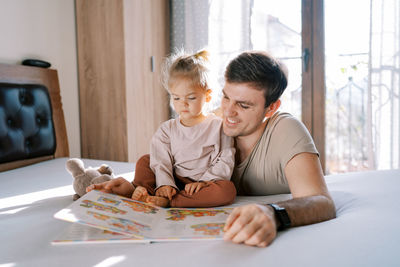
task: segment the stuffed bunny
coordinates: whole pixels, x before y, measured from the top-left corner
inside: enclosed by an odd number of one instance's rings
[[[77,158],[71,158],[66,163],[66,169],[70,172],[74,179],[73,184],[73,188],[76,193],[73,197],[73,200],[76,200],[82,196],[86,193],[86,187],[92,184],[96,184],[111,180],[113,177],[112,170],[109,166],[104,164],[99,167],[94,168],[90,167],[85,169],[83,161]]]

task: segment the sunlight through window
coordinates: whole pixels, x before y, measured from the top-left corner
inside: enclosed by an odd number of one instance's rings
[[[69,186],[64,186],[51,189],[24,194],[19,195],[0,199],[0,211],[4,212],[3,209],[8,209],[13,207],[17,207],[21,210],[21,206],[26,206],[38,201],[54,197],[57,197],[71,195],[73,194],[73,190],[71,185],[67,185]]]
[[[0,211],[0,215],[13,214],[15,214],[27,208],[28,207],[20,207],[22,208],[18,208],[4,211]]]
[[[95,267],[107,267],[112,266],[121,262],[127,257],[123,256],[114,256],[109,258],[108,258],[99,263],[100,264],[95,265]]]

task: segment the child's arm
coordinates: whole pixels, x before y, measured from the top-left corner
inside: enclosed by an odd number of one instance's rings
[[[171,121],[166,121],[168,122],[163,123],[152,137],[150,151],[150,167],[153,171],[155,175],[156,179],[156,190],[162,186],[169,186],[177,189],[174,181],[173,172],[173,158],[171,150],[170,131],[170,127]]]
[[[223,133],[222,126],[220,129],[220,151],[216,159],[214,159],[212,164],[199,180],[201,181],[224,180],[230,180],[233,170],[235,162],[235,151],[233,138],[227,136]]]

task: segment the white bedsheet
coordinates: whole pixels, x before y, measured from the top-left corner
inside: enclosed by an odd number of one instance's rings
[[[69,223],[54,219],[52,214],[72,203],[72,177],[65,170],[65,157],[18,169],[0,173],[0,265],[11,266],[161,266],[312,266],[400,266],[400,200],[400,170],[367,172],[328,176],[326,180],[337,207],[337,219],[313,225],[293,228],[279,233],[277,238],[268,248],[258,248],[218,241],[175,243],[137,244],[101,244],[54,246],[50,243]],[[134,164],[128,163],[84,160],[85,165],[96,166],[106,162],[111,165],[115,172],[131,180]],[[291,197],[288,195],[280,195],[265,197],[239,197],[234,205],[256,201],[272,202]]]

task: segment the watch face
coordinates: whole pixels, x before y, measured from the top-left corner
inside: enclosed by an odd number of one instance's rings
[[[286,228],[290,227],[291,223],[290,219],[285,209],[283,209],[278,212],[280,214],[279,216],[281,219],[281,226],[285,228]]]

